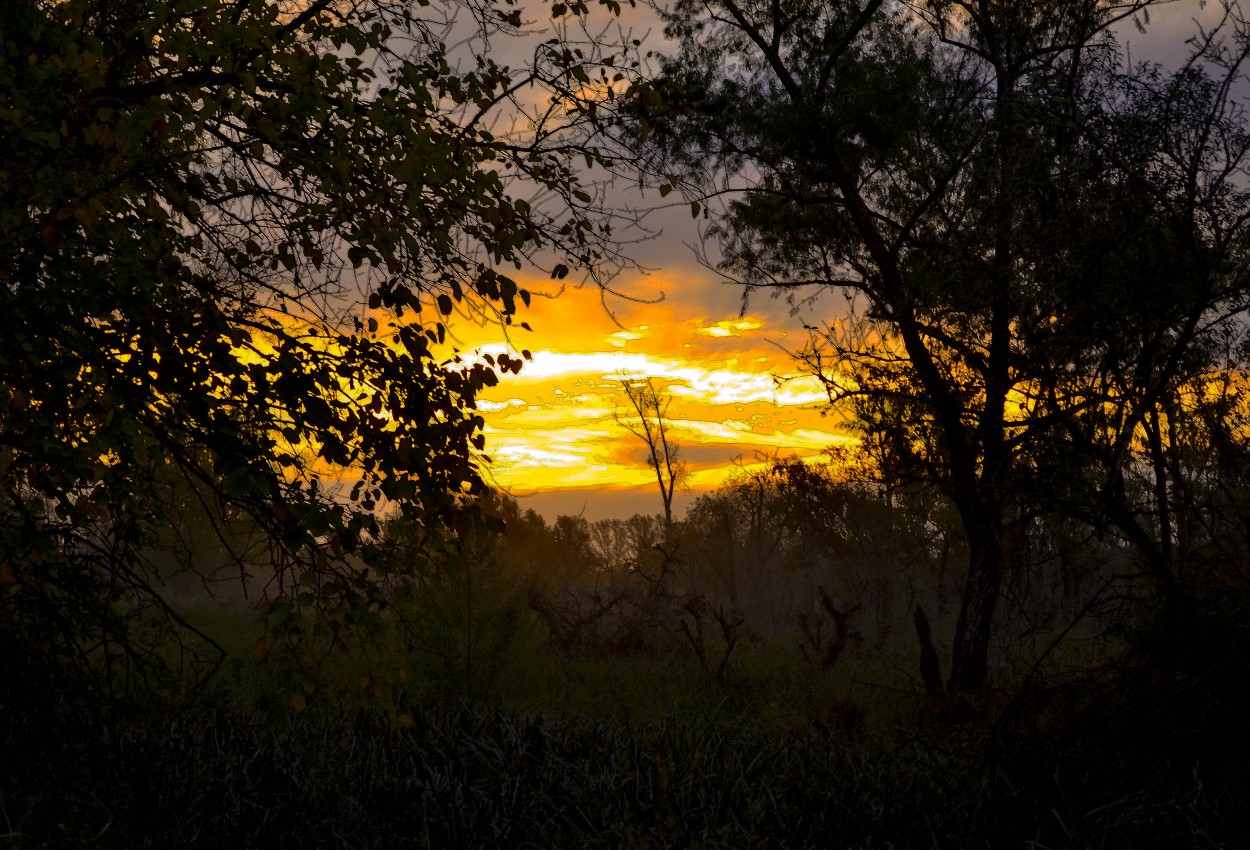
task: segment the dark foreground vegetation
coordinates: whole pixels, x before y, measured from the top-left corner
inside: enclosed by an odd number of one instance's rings
[[[1067,611],[1060,600],[1020,596],[1005,623],[997,688],[977,697],[926,693],[910,609],[919,597],[933,608],[932,635],[943,644],[954,626],[940,575],[958,540],[925,545],[907,536],[906,525],[930,499],[897,493],[892,508],[856,487],[783,462],[703,498],[670,532],[668,553],[662,516],[593,523],[567,516],[550,525],[507,498],[491,497],[491,511],[507,518],[507,532],[478,531],[447,555],[422,561],[427,581],[392,612],[385,637],[298,656],[263,648],[264,623],[253,606],[181,587],[192,622],[230,654],[210,681],[160,676],[125,696],[109,697],[81,681],[46,681],[18,655],[4,661],[1,797],[8,844],[18,847],[786,847],[1241,847],[1250,833],[1244,682],[1250,671],[1250,637],[1231,603],[1168,643],[1129,590],[1142,577],[1122,576],[1097,610]],[[828,504],[840,496],[860,540],[830,535],[819,550],[787,513],[822,481]],[[883,579],[871,556],[913,552],[914,570]],[[736,562],[741,606],[729,617],[727,576],[710,567]],[[803,490],[786,489],[797,473],[806,476]],[[780,599],[805,599],[798,611]]]
[[[1244,767],[1228,758],[1229,739],[1219,720],[1126,707],[1035,737],[1004,726],[943,726],[853,737],[827,730],[792,734],[731,721],[604,722],[543,719],[478,706],[416,713],[410,725],[396,729],[379,713],[265,723],[206,708],[150,720],[55,728],[6,723],[5,806],[10,847],[315,847],[684,848],[965,847],[1243,847],[1247,828]]]

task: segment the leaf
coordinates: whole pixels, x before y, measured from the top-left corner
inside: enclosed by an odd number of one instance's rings
[[[339,588],[297,588],[309,610],[291,614],[292,599],[268,605],[270,640],[294,644],[338,629],[376,626],[351,600],[379,587],[380,536],[367,533],[380,501],[427,527],[453,493],[477,492],[483,485],[468,421],[478,380],[436,344],[448,345],[448,316],[529,305],[532,296],[513,281],[470,288],[473,272],[548,254],[590,260],[606,236],[584,210],[567,232],[514,191],[518,179],[569,209],[594,202],[594,191],[577,184],[576,169],[594,150],[555,140],[524,152],[461,110],[488,109],[534,68],[505,68],[490,57],[485,36],[525,26],[519,3],[484,4],[481,35],[467,30],[464,55],[484,58],[461,68],[440,27],[415,4],[337,3],[305,16],[264,0],[115,3],[70,1],[8,3],[0,53],[4,76],[0,169],[0,291],[5,292],[6,343],[0,351],[0,492],[21,494],[22,534],[0,534],[0,579],[10,592],[32,569],[48,586],[49,610],[34,617],[23,594],[13,598],[15,622],[66,623],[67,634],[27,635],[34,645],[82,647],[116,634],[123,657],[166,658],[168,648],[136,645],[168,630],[132,611],[166,611],[163,587],[140,588],[126,611],[107,590],[171,551],[151,551],[128,540],[171,546],[171,528],[238,530],[286,564],[327,558],[328,535],[353,557]],[[340,504],[316,476],[337,480],[343,470],[364,484],[357,500]],[[569,72],[583,79],[600,49],[569,51]],[[586,8],[580,0],[553,0],[552,19],[565,20]],[[424,560],[389,567],[406,581]],[[543,97],[566,85],[538,78]],[[110,559],[86,554],[107,544]]]

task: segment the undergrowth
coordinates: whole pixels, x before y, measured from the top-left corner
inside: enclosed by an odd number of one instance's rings
[[[474,631],[448,604],[445,616],[426,616],[397,643],[331,657],[313,679],[255,642],[262,626],[241,612],[206,615],[197,622],[232,652],[205,690],[152,691],[124,702],[79,698],[51,686],[0,711],[0,847],[599,848],[1151,848],[1236,848],[1250,841],[1250,742],[1241,719],[1249,640],[1239,631],[1203,637],[1204,655],[1178,650],[1171,665],[1126,654],[1099,666],[1028,665],[1010,689],[975,702],[929,698],[889,654],[852,646],[832,670],[818,670],[781,636],[746,638],[719,679],[692,658],[678,638],[621,657],[565,654],[541,640],[532,622],[507,613],[521,603],[506,594],[481,603],[491,626]]]
[[[294,714],[262,723],[222,706],[203,706],[181,714],[63,723],[55,736],[9,717],[4,729],[3,810],[6,847],[180,847],[819,848],[842,847],[1236,847],[1244,781],[1224,775],[1214,787],[1198,766],[1180,761],[1189,750],[1156,741],[1128,749],[1124,734],[1081,735],[1075,728],[1042,748],[986,723],[946,723],[934,714],[886,734],[772,730],[738,722],[694,721],[603,722],[552,718],[462,703],[413,709],[401,725],[379,710]]]

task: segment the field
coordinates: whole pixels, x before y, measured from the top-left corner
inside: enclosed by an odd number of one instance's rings
[[[3,723],[3,847],[193,847],[822,848],[835,847],[1236,847],[1250,831],[1242,758],[1247,746],[1231,676],[1245,665],[1230,631],[1224,653],[1167,671],[1130,649],[1100,659],[1052,658],[978,701],[927,696],[916,676],[913,647],[855,641],[828,671],[806,660],[793,633],[745,635],[719,677],[698,658],[681,627],[668,623],[631,651],[559,650],[523,595],[497,572],[481,576],[473,598],[452,578],[430,587],[411,616],[415,630],[394,629],[389,640],[322,655],[322,667],[311,671],[256,643],[266,624],[253,607],[200,601],[188,618],[227,651],[226,661],[207,683],[113,703],[71,693],[32,693]],[[708,642],[705,653],[715,660],[725,645]]]

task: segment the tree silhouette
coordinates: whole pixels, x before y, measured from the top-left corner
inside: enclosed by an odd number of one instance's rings
[[[383,502],[431,530],[479,490],[483,419],[474,408],[475,393],[522,365],[507,354],[472,363],[457,359],[446,336],[452,314],[468,313],[509,324],[529,296],[508,273],[530,264],[559,277],[611,261],[609,229],[574,174],[572,158],[596,157],[562,135],[580,115],[553,109],[535,125],[500,121],[527,108],[519,93],[534,87],[557,96],[589,79],[580,59],[548,43],[527,68],[507,68],[488,57],[489,39],[518,32],[521,12],[510,2],[311,1],[297,4],[216,0],[19,0],[6,6],[0,28],[0,301],[8,329],[0,343],[0,563],[7,564],[3,637],[89,663],[130,645],[123,619],[164,604],[141,563],[143,548],[166,512],[150,480],[172,469],[206,497],[212,512],[249,517],[267,536],[287,600],[270,609],[276,615],[307,605],[340,612],[355,609],[365,623],[383,602],[368,567]]]
[[[1246,164],[1244,120],[1232,91],[1247,49],[1246,28],[1230,8],[1228,40],[1200,39],[1193,60],[1175,76],[1147,66],[1128,67],[1110,28],[1149,8],[1152,2],[834,2],[717,0],[675,4],[665,22],[679,50],[664,63],[654,98],[632,106],[646,141],[641,165],[706,205],[727,198],[708,234],[719,241],[722,270],[751,287],[790,295],[807,285],[843,291],[852,313],[816,328],[800,359],[826,385],[831,403],[850,405],[863,434],[886,459],[883,469],[896,480],[936,483],[958,510],[971,552],[951,661],[950,688],[975,693],[986,687],[989,646],[1002,583],[1014,568],[1008,543],[1047,492],[1094,522],[1110,521],[1145,554],[1165,599],[1183,594],[1157,538],[1117,487],[1170,386],[1195,369],[1208,345],[1247,301],[1242,259],[1248,205],[1237,181]]]
[[[645,444],[648,455],[648,462],[654,472],[661,494],[664,512],[665,546],[671,545],[673,528],[672,505],[675,489],[683,483],[688,474],[688,467],[678,459],[680,448],[670,437],[667,414],[671,399],[664,393],[656,389],[654,382],[650,377],[622,379],[622,385],[631,411],[617,416],[618,421]]]

